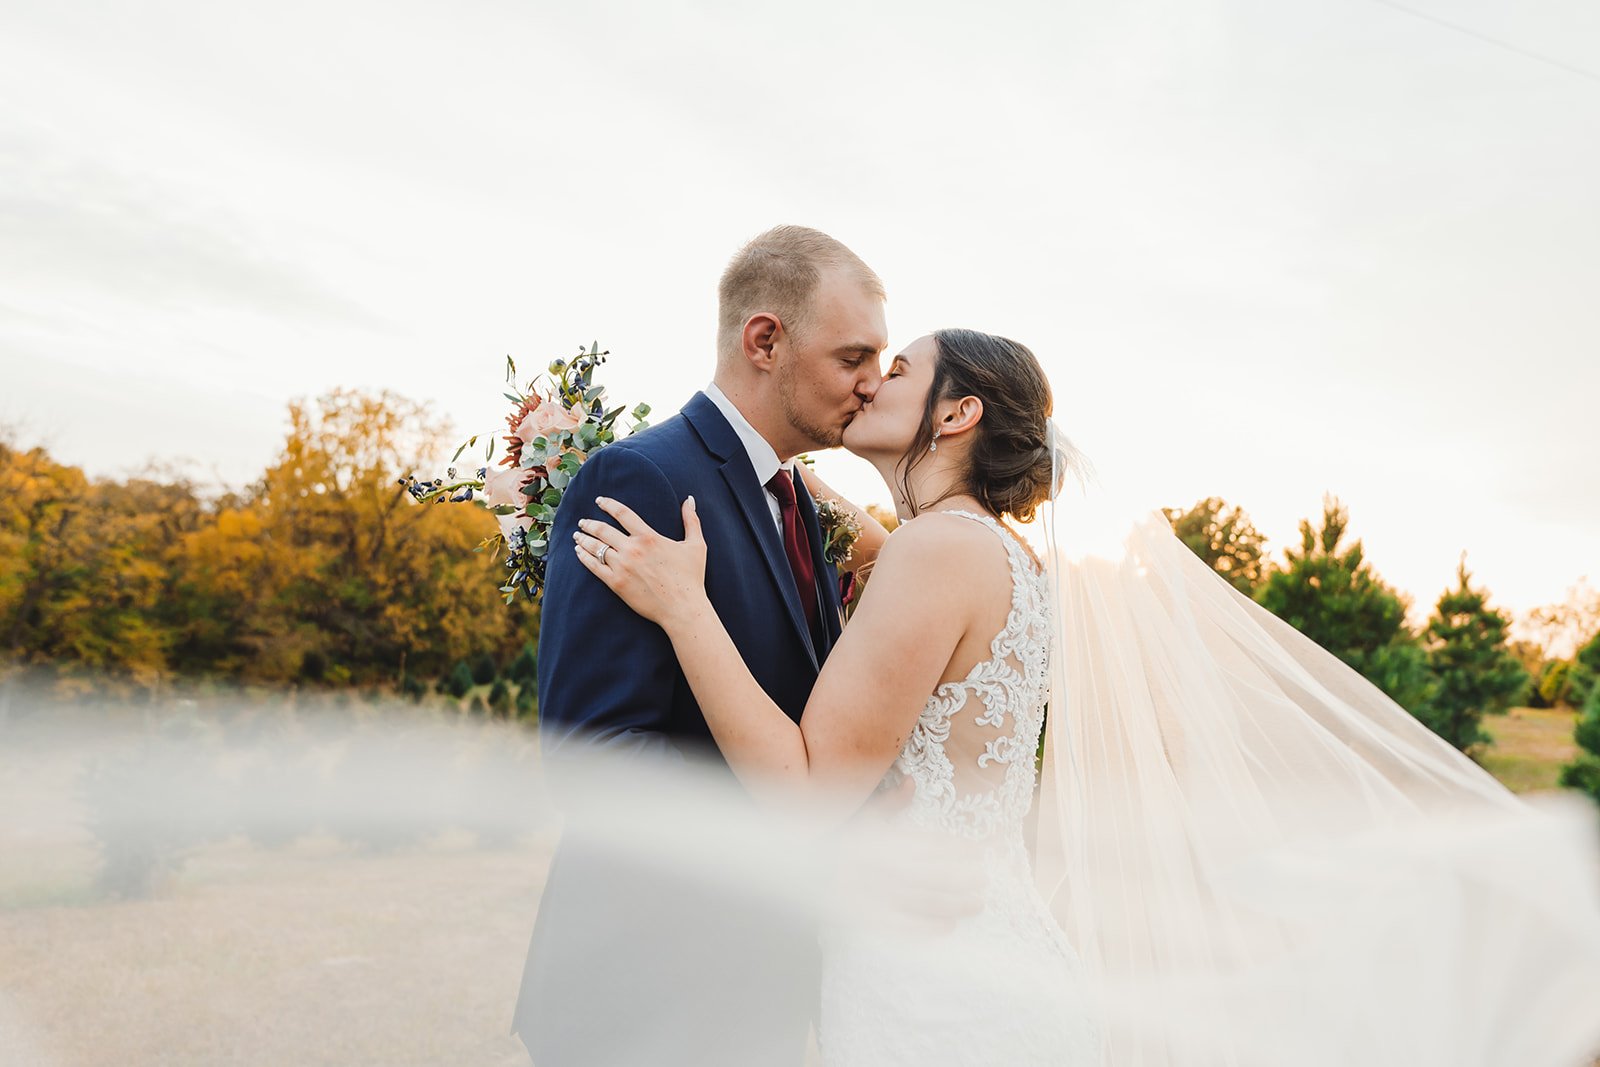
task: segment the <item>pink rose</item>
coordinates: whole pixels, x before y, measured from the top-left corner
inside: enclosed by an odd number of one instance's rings
[[[521,493],[521,486],[532,476],[533,472],[515,467],[497,467],[486,476],[482,494],[483,500],[491,506],[512,505],[520,507],[527,503],[528,498]]]
[[[524,442],[530,442],[540,437],[548,438],[557,432],[575,429],[585,418],[584,408],[575,403],[568,409],[564,409],[553,403],[544,403],[528,413],[514,431],[515,435]]]
[[[531,528],[533,519],[521,511],[512,514],[502,515],[497,515],[496,519],[504,536],[509,541],[514,530],[520,529],[525,531]]]

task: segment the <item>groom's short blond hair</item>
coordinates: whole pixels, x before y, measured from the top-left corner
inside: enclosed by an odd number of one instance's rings
[[[719,321],[717,345],[720,360],[739,356],[743,326],[751,316],[763,311],[777,316],[788,333],[798,336],[804,332],[816,289],[824,272],[841,267],[856,277],[866,290],[882,299],[886,296],[882,281],[860,258],[841,242],[813,228],[781,224],[753,238],[731,259],[719,282]]]

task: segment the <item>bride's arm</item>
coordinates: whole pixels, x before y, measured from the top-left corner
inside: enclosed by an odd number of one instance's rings
[[[854,517],[862,533],[854,545],[850,559],[838,567],[843,572],[858,572],[874,562],[889,535],[889,531],[867,511],[839,494],[824,482],[809,464],[797,462],[796,467],[813,498],[818,501],[829,499],[836,501]]]
[[[705,547],[691,500],[684,505],[685,542],[660,537],[619,502],[602,498],[596,504],[617,519],[624,529],[584,520],[577,547],[581,561],[635,610],[664,628],[714,737],[733,771],[753,790],[780,783],[788,793],[797,784],[829,789],[846,803],[866,797],[892,763],[966,630],[971,613],[969,583],[928,581],[928,575],[947,572],[955,531],[943,523],[907,524],[888,541],[877,562],[873,580],[847,630],[827,659],[798,726],[770,699],[752,676],[703,590]],[[596,557],[602,542],[610,546],[604,565]]]

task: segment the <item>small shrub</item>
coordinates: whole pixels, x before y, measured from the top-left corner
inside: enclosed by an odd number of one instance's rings
[[[327,673],[329,664],[325,655],[318,650],[309,650],[303,654],[301,661],[299,672],[300,679],[309,683],[319,683],[323,681]]]
[[[537,691],[534,685],[530,683],[522,686],[517,695],[515,703],[516,717],[521,720],[536,721],[538,712]]]
[[[532,642],[527,642],[522,648],[509,669],[509,678],[520,686],[526,687],[535,683],[537,676],[537,654]]]
[[[466,662],[462,661],[456,664],[445,682],[444,689],[450,695],[458,699],[465,697],[474,685],[474,677],[471,669]]]
[[[498,715],[507,715],[512,705],[512,696],[510,688],[504,679],[496,679],[489,692],[487,701],[488,707]]]
[[[481,685],[486,685],[494,681],[498,674],[498,669],[493,658],[486,653],[474,660],[471,669],[472,678],[475,683]]]

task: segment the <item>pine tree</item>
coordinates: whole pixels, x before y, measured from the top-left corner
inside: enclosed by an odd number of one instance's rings
[[[517,695],[515,705],[516,717],[523,720],[536,721],[538,712],[537,691],[531,682],[522,686]]]
[[[1209,497],[1185,511],[1173,508],[1163,510],[1176,535],[1203,561],[1242,593],[1252,595],[1261,582],[1265,538],[1257,531],[1244,511],[1226,504],[1221,498]]]
[[[1425,705],[1431,684],[1422,645],[1405,624],[1406,602],[1377,576],[1365,559],[1360,540],[1341,550],[1341,543],[1348,528],[1348,512],[1336,498],[1325,499],[1321,527],[1315,530],[1309,520],[1300,521],[1301,550],[1285,549],[1286,563],[1270,573],[1256,594],[1256,600],[1366,677],[1402,706],[1413,711]]]
[[[1574,762],[1563,768],[1560,785],[1584,792],[1600,803],[1600,684],[1595,684],[1594,678],[1600,675],[1600,634],[1596,634],[1577,654],[1578,668],[1589,674],[1589,678],[1581,682],[1579,687],[1586,690],[1586,696],[1573,737],[1582,751]]]
[[[472,689],[474,682],[472,670],[465,661],[458,661],[452,670],[443,687],[450,695],[459,699],[463,697]]]
[[[537,656],[535,648],[531,642],[525,643],[509,669],[509,676],[512,681],[524,687],[534,684],[537,678]]]
[[[1600,633],[1599,632],[1577,651],[1568,674],[1567,685],[1567,695],[1572,704],[1579,709],[1586,709],[1590,695],[1600,680]]]
[[[1443,594],[1426,629],[1428,666],[1434,677],[1434,693],[1426,705],[1413,709],[1420,720],[1441,737],[1463,751],[1473,745],[1492,740],[1480,730],[1482,715],[1504,711],[1526,688],[1529,675],[1507,646],[1508,617],[1488,606],[1486,593],[1472,587],[1464,553],[1458,566],[1458,587]]]
[[[494,681],[498,674],[498,668],[492,656],[487,653],[483,653],[472,662],[471,673],[474,683],[482,685],[487,685]]]
[[[490,689],[487,701],[489,708],[498,714],[504,715],[509,712],[512,702],[512,696],[510,688],[504,679],[496,679]]]

